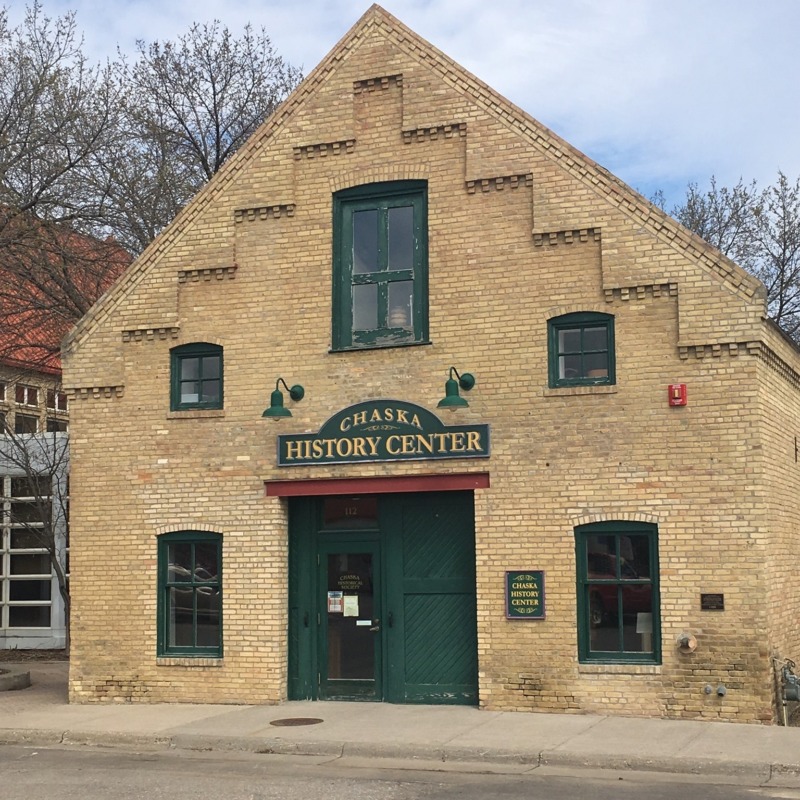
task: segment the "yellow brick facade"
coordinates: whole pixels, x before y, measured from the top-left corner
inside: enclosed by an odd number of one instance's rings
[[[800,362],[795,349],[764,321],[764,291],[759,283],[381,10],[374,6],[243,149],[129,270],[66,342],[64,362],[72,431],[72,701],[275,703],[287,699],[289,504],[265,493],[265,481],[488,473],[491,486],[474,492],[478,626],[479,703],[489,709],[592,712],[771,723],[776,713],[772,658],[800,655],[796,623],[800,593],[792,581],[799,471],[796,440]],[[429,345],[332,353],[332,194],[354,186],[398,179],[428,182]],[[658,526],[662,658],[658,664],[578,663],[575,526],[600,521],[642,521]],[[368,399],[397,398],[435,411],[449,366],[478,378],[457,422],[491,425],[492,447],[489,459],[282,467],[276,464],[275,434],[317,431],[335,412]],[[224,658],[158,658],[156,654],[157,537],[178,530],[214,531],[224,537]],[[547,320],[574,311],[614,315],[617,379],[615,385],[549,388]],[[195,341],[224,347],[224,410],[170,412],[170,348]],[[542,569],[546,577],[546,618],[535,621],[506,620],[503,579],[508,569]],[[303,384],[307,395],[278,426],[261,417],[277,376]],[[687,384],[688,406],[668,407],[667,385]],[[701,611],[702,593],[724,593],[725,611]],[[679,652],[675,639],[685,631],[698,639],[694,653]]]

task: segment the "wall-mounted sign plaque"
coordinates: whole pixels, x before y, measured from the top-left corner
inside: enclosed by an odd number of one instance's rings
[[[507,619],[544,619],[545,613],[544,586],[544,572],[539,570],[531,570],[527,571],[506,571],[505,576],[506,613]]]
[[[724,594],[720,593],[701,593],[701,610],[708,611],[724,611]]]
[[[278,464],[283,466],[429,459],[484,458],[489,456],[489,427],[485,424],[461,425],[444,425],[436,415],[424,408],[407,402],[392,400],[376,400],[358,404],[340,411],[323,424],[318,433],[278,435]]]

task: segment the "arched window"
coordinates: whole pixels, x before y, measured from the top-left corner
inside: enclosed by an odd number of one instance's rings
[[[222,538],[219,534],[199,531],[180,531],[162,535],[158,541],[158,654],[162,656],[189,656],[222,657]]]
[[[578,632],[579,662],[633,662],[660,663],[660,621],[657,546],[657,526],[645,523],[622,521],[583,525],[575,528],[578,599]]]
[[[559,387],[581,385],[615,384],[614,317],[608,314],[584,312],[568,314],[548,320],[549,374],[549,385],[554,388]]]
[[[171,411],[191,409],[221,409],[223,405],[223,348],[217,345],[206,343],[192,343],[173,348],[170,352],[171,356]]]

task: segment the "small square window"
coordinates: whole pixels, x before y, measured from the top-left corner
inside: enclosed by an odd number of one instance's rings
[[[552,388],[580,385],[615,384],[614,319],[612,315],[597,313],[575,313],[548,320],[549,384]]]
[[[171,352],[171,410],[204,409],[219,409],[223,407],[223,348],[214,344],[196,343],[174,348]]]
[[[46,408],[60,412],[66,412],[68,408],[67,394],[63,392],[52,390],[47,390],[46,397]]]
[[[38,432],[39,421],[38,417],[24,414],[16,413],[14,416],[14,430],[15,434],[34,434]]]
[[[17,384],[15,390],[15,398],[17,404],[35,407],[39,406],[39,391],[37,387],[29,386],[21,384]]]

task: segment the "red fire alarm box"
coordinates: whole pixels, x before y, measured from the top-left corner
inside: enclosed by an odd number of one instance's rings
[[[669,406],[687,406],[687,384],[673,384],[668,387]]]

